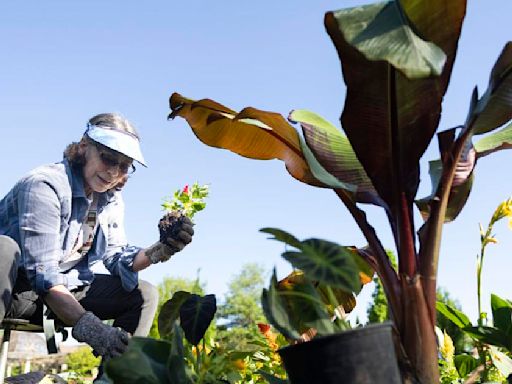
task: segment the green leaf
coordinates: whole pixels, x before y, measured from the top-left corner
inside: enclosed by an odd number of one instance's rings
[[[493,316],[493,323],[494,327],[502,331],[509,336],[512,341],[512,304],[507,300],[505,300],[494,294],[491,294],[491,305]]]
[[[478,359],[466,354],[462,354],[454,356],[454,363],[458,373],[461,378],[464,378],[472,372],[477,367],[479,363]]]
[[[298,249],[302,249],[302,245],[301,241],[300,241],[291,234],[283,230],[277,228],[273,228],[267,227],[268,228],[264,228],[260,229],[260,232],[266,233],[270,234],[274,236],[273,238],[269,238],[271,239],[283,242],[293,247]]]
[[[288,384],[289,382],[288,380],[282,379],[279,378],[271,374],[261,370],[259,370],[255,373],[260,375],[270,384]]]
[[[467,316],[462,312],[451,306],[440,301],[436,301],[436,310],[444,316],[458,327],[464,329],[469,326],[471,326],[471,322]]]
[[[500,130],[487,135],[478,141],[474,143],[474,147],[477,153],[478,157],[482,157],[499,150],[508,149],[512,149],[512,124],[510,124],[504,128]]]
[[[359,269],[355,261],[351,250],[347,247],[341,246],[335,243],[319,239],[309,239],[302,242],[302,251],[299,252],[289,251],[283,253],[282,257],[291,263],[294,267],[304,271],[309,278],[337,287],[344,289],[348,292],[353,292],[358,293],[361,288],[359,276]]]
[[[194,384],[190,378],[187,374],[184,355],[183,342],[183,333],[180,327],[175,322],[174,326],[171,351],[170,352],[167,363],[169,379],[169,384]]]
[[[173,331],[175,322],[179,317],[179,312],[182,305],[186,300],[190,297],[191,293],[183,291],[179,291],[173,294],[171,299],[164,303],[161,308],[158,318],[158,329],[160,337],[166,339],[170,339]]]
[[[395,222],[400,203],[405,199],[408,204],[412,204],[419,184],[419,161],[430,142],[437,128],[441,112],[441,104],[450,76],[465,10],[465,0],[419,2],[410,0],[402,0],[326,13],[325,26],[336,48],[342,65],[343,77],[347,86],[347,94],[341,120],[343,128],[358,158],[377,192],[387,205],[391,219]],[[446,54],[446,62],[440,75],[411,79],[402,73],[418,74],[422,77],[437,73],[441,61],[436,49],[429,51],[417,43],[419,35],[422,40],[431,42]],[[366,43],[387,40],[391,34],[398,33],[402,36],[396,51],[393,43],[371,45]],[[423,66],[417,61],[412,60],[411,52],[421,52],[420,57],[428,57]]]
[[[335,180],[328,185],[337,188],[342,188],[351,192],[355,192],[357,201],[363,202],[380,203],[380,199],[377,194],[370,180],[356,156],[346,136],[341,133],[336,127],[320,116],[312,112],[305,110],[293,110],[289,116],[289,120],[300,123],[302,127],[303,132],[307,145],[303,148],[303,152],[307,153],[306,148],[311,151],[311,156],[305,156],[312,171],[315,165],[311,161],[318,162],[322,168],[326,171],[328,176]],[[325,179],[320,175],[314,173],[317,178],[327,183]]]
[[[106,365],[106,370],[107,374],[112,381],[117,384],[136,384],[143,383],[154,384],[171,383],[168,376],[167,363],[168,357],[171,352],[171,344],[166,341],[148,338],[134,337],[131,338],[127,349],[123,355],[109,360]]]
[[[335,325],[331,322],[326,305],[322,300],[318,291],[309,280],[303,278],[303,282],[297,282],[287,289],[279,289],[279,296],[286,302],[289,316],[294,319],[294,323],[300,333],[304,333],[310,328],[315,328],[319,335],[325,335],[335,333]]]
[[[422,78],[440,75],[446,60],[446,56],[442,50],[433,43],[421,39],[414,31],[414,27],[409,25],[407,18],[398,1],[391,1],[346,9],[333,13],[347,42],[359,51],[370,61],[386,61],[406,75],[409,79]]]
[[[216,312],[216,300],[215,295],[211,294],[202,297],[192,293],[185,302],[181,306],[179,311],[180,315],[180,324],[184,331],[186,339],[193,345],[197,345],[204,335],[212,320]]]
[[[467,327],[462,330],[470,336],[484,343],[493,345],[503,347],[511,351],[511,341],[507,334],[506,334],[501,330],[493,327],[481,326],[476,327]]]
[[[261,303],[262,301],[262,308],[267,319],[274,327],[288,339],[297,340],[301,338],[299,333],[295,330],[286,308],[286,304],[280,295],[277,288],[277,283],[276,272],[274,268],[269,289],[263,289]]]
[[[471,129],[475,135],[485,133],[500,127],[509,122],[512,117],[512,104],[510,101],[512,98],[512,42],[508,42],[505,46],[494,66],[491,72],[488,88],[485,93],[479,100],[467,119],[468,122],[474,120]]]

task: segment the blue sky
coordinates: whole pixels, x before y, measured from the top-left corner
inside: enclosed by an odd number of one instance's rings
[[[60,161],[62,151],[67,144],[80,138],[89,117],[102,112],[121,112],[137,126],[143,139],[142,146],[149,168],[138,170],[125,189],[127,232],[131,243],[145,247],[157,239],[157,223],[162,214],[160,204],[172,191],[194,181],[210,184],[211,193],[206,210],[196,216],[196,233],[193,243],[168,263],[155,266],[142,273],[142,277],[156,284],[166,275],[194,278],[198,271],[212,293],[222,295],[230,278],[247,262],[258,262],[270,270],[275,264],[282,277],[290,268],[279,256],[284,247],[267,239],[257,229],[269,226],[285,229],[300,238],[320,237],[348,245],[363,246],[365,242],[347,211],[331,191],[310,187],[291,178],[280,161],[256,161],[243,158],[229,152],[208,147],[199,142],[183,119],[167,121],[169,95],[176,91],[190,98],[212,98],[234,109],[250,106],[286,114],[293,108],[308,108],[337,124],[344,103],[345,89],[336,52],[322,26],[325,11],[363,4],[359,1],[189,1],[185,2],[155,1],[142,3],[133,1],[32,1],[2,2],[0,6],[0,47],[4,58],[0,63],[0,108],[2,140],[0,194],[6,193],[19,177],[38,164]],[[476,316],[475,256],[479,250],[478,222],[486,224],[496,205],[511,195],[510,150],[483,159],[478,165],[475,185],[466,208],[456,221],[445,228],[440,260],[439,284],[449,290],[474,320]],[[440,130],[460,124],[465,120],[470,94],[476,84],[483,93],[493,63],[511,34],[508,28],[512,7],[510,0],[470,1],[450,86],[444,101]],[[488,307],[490,291],[511,299],[510,282],[512,235],[503,221],[495,230],[500,243],[488,249],[483,274],[483,302]],[[369,216],[386,246],[393,246],[384,216],[378,208],[368,207]],[[435,138],[422,160],[422,182],[419,197],[431,191],[426,162],[438,156]],[[369,293],[363,293],[357,312],[361,316]]]

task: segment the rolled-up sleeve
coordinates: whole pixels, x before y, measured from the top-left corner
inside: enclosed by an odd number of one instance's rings
[[[53,286],[62,284],[66,286],[66,277],[60,273],[58,265],[62,255],[60,236],[61,214],[61,205],[56,192],[48,183],[42,180],[33,179],[26,181],[19,191],[18,202],[20,241],[20,246],[27,276],[34,290],[39,294],[44,294]]]

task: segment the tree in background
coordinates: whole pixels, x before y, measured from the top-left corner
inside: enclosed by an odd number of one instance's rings
[[[163,281],[157,286],[159,294],[159,300],[156,314],[148,337],[156,338],[156,339],[160,338],[158,331],[158,325],[157,321],[162,305],[172,297],[175,292],[184,291],[201,295],[204,295],[205,287],[205,283],[200,282],[199,275],[199,270],[195,280],[175,277],[164,277]]]
[[[374,291],[372,294],[372,301],[367,309],[368,323],[381,323],[389,319],[388,302],[381,282],[379,277],[376,274],[373,280],[375,286]],[[389,258],[394,269],[396,270],[397,266],[396,257],[392,251],[387,250],[386,252]]]
[[[248,341],[252,339],[254,335],[258,333],[257,323],[266,323],[266,319],[261,308],[260,300],[262,291],[266,278],[266,272],[261,265],[254,263],[249,263],[242,266],[240,273],[234,276],[231,280],[228,286],[228,290],[223,303],[219,307],[217,317],[218,325],[218,337],[231,348],[242,349],[246,347]]]

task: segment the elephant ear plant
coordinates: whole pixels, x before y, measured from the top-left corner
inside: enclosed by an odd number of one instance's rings
[[[470,98],[468,115],[461,126],[437,133],[441,159],[431,163],[432,195],[417,202],[425,221],[420,229],[415,228],[413,215],[420,176],[419,161],[437,130],[441,115],[441,104],[450,79],[466,7],[466,0],[400,0],[325,13],[325,27],[338,52],[347,92],[341,123],[346,136],[336,127],[310,111],[293,110],[288,117],[289,123],[279,114],[248,107],[238,113],[210,99],[195,101],[175,93],[170,97],[171,118],[178,116],[186,119],[196,136],[207,145],[227,149],[246,157],[263,160],[278,159],[284,161],[287,171],[295,178],[310,185],[333,190],[349,211],[368,242],[369,252],[365,252],[365,259],[381,278],[391,310],[391,314],[407,359],[402,365],[405,379],[414,378],[423,383],[438,383],[437,348],[434,329],[436,313],[436,280],[443,223],[455,218],[464,205],[471,187],[473,175],[459,185],[452,185],[458,163],[465,161],[475,135],[487,134],[482,140],[474,144],[477,159],[499,150],[512,147],[512,125],[508,125],[512,116],[512,43],[507,43],[492,69],[487,90],[480,97],[476,87]],[[394,237],[398,262],[398,273],[394,270],[382,244],[361,207],[361,203],[377,204],[385,211]],[[300,123],[302,135],[294,128],[293,123]]]
[[[183,341],[184,337],[198,352],[200,343],[216,312],[216,299],[214,295],[201,296],[184,291],[180,291],[175,293],[171,299],[164,303],[158,318],[158,326],[160,335],[166,340],[158,340],[150,338],[133,337],[130,341],[127,351],[121,356],[108,361],[106,371],[110,379],[115,383],[121,383],[125,384],[136,383],[159,384],[163,383],[176,384],[190,384],[198,382],[194,374],[190,372],[186,364]],[[199,371],[201,354],[196,352],[195,372]]]
[[[312,336],[333,334],[350,328],[350,324],[345,319],[345,313],[350,311],[355,303],[353,295],[359,293],[364,283],[370,282],[373,271],[359,254],[358,250],[352,247],[344,247],[332,242],[319,239],[309,239],[300,241],[287,232],[274,228],[265,228],[260,231],[272,235],[274,239],[283,242],[293,249],[283,253],[282,257],[291,263],[297,270],[279,282],[274,271],[269,288],[262,291],[262,306],[268,321],[289,340],[298,342],[307,340]]]

